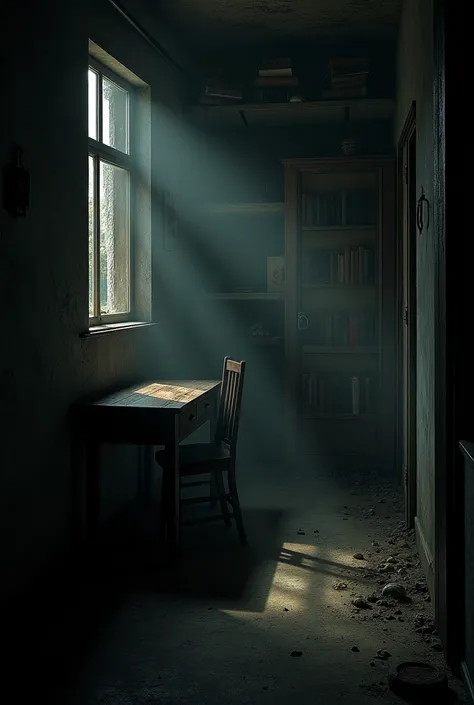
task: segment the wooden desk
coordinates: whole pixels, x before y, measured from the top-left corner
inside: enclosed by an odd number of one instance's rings
[[[146,382],[124,389],[98,400],[78,403],[75,408],[78,413],[81,432],[86,451],[86,536],[91,537],[97,532],[100,515],[100,483],[99,452],[101,443],[113,443],[146,446],[164,446],[163,461],[163,527],[170,555],[178,553],[180,540],[180,489],[178,445],[207,421],[214,422],[217,415],[220,381],[175,380]]]

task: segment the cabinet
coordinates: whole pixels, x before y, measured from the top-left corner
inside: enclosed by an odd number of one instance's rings
[[[387,158],[351,158],[285,160],[285,352],[287,425],[292,453],[321,456],[331,463],[354,460],[366,466],[373,463],[389,466],[393,463],[395,444],[395,269],[393,161]]]

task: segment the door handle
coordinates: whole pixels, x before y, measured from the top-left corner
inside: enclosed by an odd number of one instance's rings
[[[308,329],[309,327],[309,320],[307,316],[303,312],[299,312],[298,315],[298,319],[297,326],[299,331],[303,331]]]

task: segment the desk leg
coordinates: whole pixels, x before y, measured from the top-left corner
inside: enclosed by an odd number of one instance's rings
[[[180,547],[180,488],[179,465],[179,457],[178,442],[173,445],[167,445],[163,455],[163,492],[162,511],[164,512],[163,523],[166,535],[166,547],[169,560],[172,561],[179,555]]]
[[[100,457],[100,445],[96,438],[92,437],[88,437],[86,441],[86,533],[87,539],[91,539],[97,534],[99,526],[100,510],[100,469],[99,465]]]

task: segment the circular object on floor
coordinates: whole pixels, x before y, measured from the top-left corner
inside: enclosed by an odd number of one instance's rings
[[[448,680],[445,672],[433,665],[421,662],[403,662],[396,667],[390,678],[390,686],[393,691],[402,696],[414,697],[423,699],[431,694],[447,692],[448,688]]]

